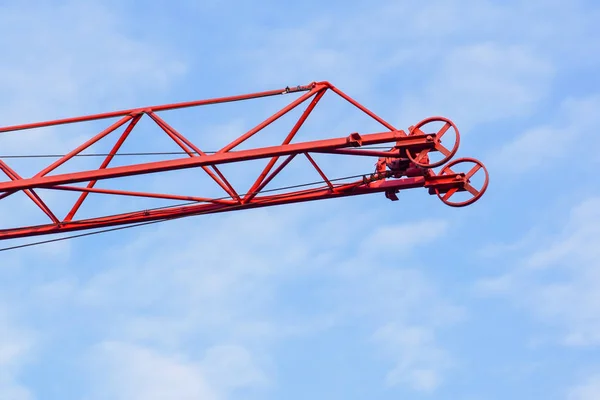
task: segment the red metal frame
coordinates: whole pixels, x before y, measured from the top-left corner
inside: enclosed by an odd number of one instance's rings
[[[380,192],[384,192],[389,199],[397,200],[396,193],[402,190],[421,187],[428,188],[430,194],[437,194],[446,204],[459,207],[471,204],[482,196],[487,187],[489,176],[483,164],[473,159],[460,159],[446,165],[438,175],[432,169],[449,161],[457,152],[459,141],[459,132],[451,121],[441,117],[427,119],[405,131],[397,129],[328,82],[314,82],[308,85],[243,95],[133,109],[87,116],[0,128],[0,133],[111,118],[121,118],[110,126],[31,177],[23,178],[0,159],[0,168],[10,180],[0,183],[0,200],[22,190],[51,220],[48,224],[7,229],[0,229],[0,240],[107,227],[188,216]],[[171,126],[156,113],[162,111],[291,94],[301,95],[288,105],[213,154],[207,154]],[[353,133],[345,137],[296,143],[291,143],[299,130],[327,91],[335,93],[384,126],[386,131],[366,134]],[[200,167],[223,189],[228,198],[210,198],[95,188],[96,183],[100,180]],[[145,114],[152,119],[189,157],[115,167],[110,167],[111,162],[136,125]],[[74,219],[89,193],[193,201],[193,205],[184,205],[78,220]],[[336,184],[328,178],[311,154],[334,154],[377,158],[376,171],[351,183]],[[323,180],[323,186],[316,189],[292,190],[272,195],[260,193],[297,155],[305,156]],[[53,171],[103,138],[125,125],[126,127],[98,169],[63,174],[49,175]],[[238,146],[280,118],[305,102],[310,102],[281,145],[244,150],[233,150]],[[218,168],[223,164],[240,163],[258,159],[269,159],[268,164],[255,180],[248,193],[239,194]],[[82,192],[64,219],[59,219],[36,193],[37,188]],[[452,126],[456,137],[454,145],[451,150],[441,145],[441,138]],[[472,176],[481,170],[486,174],[482,189],[475,190],[470,183]],[[477,164],[467,173],[456,173],[450,168],[462,162],[469,162]],[[469,192],[473,198],[462,202],[450,202],[449,198],[457,192]],[[434,121],[444,122],[443,128],[436,133],[426,133],[424,127]],[[382,144],[390,145],[389,151],[375,150],[361,147]],[[429,156],[437,152],[443,156],[441,160],[431,162]],[[84,186],[72,186],[76,183],[88,183]],[[281,157],[285,160],[274,169]]]

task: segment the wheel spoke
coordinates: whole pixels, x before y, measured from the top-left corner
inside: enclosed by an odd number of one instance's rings
[[[447,148],[440,144],[436,144],[435,148],[445,156],[448,157],[451,155],[451,151],[447,149]]]
[[[441,166],[449,161],[456,152],[460,142],[460,136],[458,131],[453,123],[445,118],[439,117],[431,117],[423,120],[409,128],[410,135],[416,136],[425,135],[431,139],[428,147],[428,152],[433,150],[441,152],[442,156],[438,156],[439,160],[431,160],[431,155],[427,160],[423,155],[424,152],[418,153],[407,151],[408,158],[413,162],[418,165],[425,168],[433,168]],[[448,144],[452,144],[452,149],[448,146],[444,146],[440,143],[442,138],[450,129],[454,129],[451,136],[455,136],[454,143],[450,143],[452,138],[450,138]],[[439,130],[435,131],[439,125],[442,125]]]
[[[481,167],[479,164],[477,164],[466,174],[466,178],[467,180],[469,179],[482,168]]]
[[[442,136],[446,133],[451,126],[451,124],[447,122],[445,124],[437,134],[437,140],[439,141]]]
[[[465,183],[464,188],[470,193],[474,196],[477,196],[479,193],[479,191],[477,190],[471,185],[469,183]]]
[[[444,170],[444,174],[451,175],[455,175],[458,174],[451,169],[452,168],[447,167],[445,167]]]
[[[478,160],[471,158],[461,158],[451,162],[442,168],[439,175],[459,175],[461,179],[457,179],[452,185],[453,187],[448,189],[446,193],[441,193],[441,190],[436,190],[438,197],[446,204],[455,207],[463,207],[473,203],[479,199],[487,190],[489,179],[487,169]],[[485,179],[481,189],[476,189],[469,180],[472,176],[476,174],[479,170],[483,170],[485,174]],[[451,168],[463,163],[471,163],[475,165],[469,169],[467,173],[456,174]],[[462,191],[468,192],[470,198],[463,201],[458,200],[454,201],[448,200],[457,192],[464,192]]]
[[[442,200],[446,201],[454,194],[459,190],[456,188],[452,188],[443,196]]]
[[[430,150],[428,149],[423,149],[425,150],[421,150],[415,159],[419,162],[423,162],[421,161],[426,157]]]

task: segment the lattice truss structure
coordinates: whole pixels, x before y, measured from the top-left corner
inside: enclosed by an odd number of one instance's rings
[[[108,121],[106,128],[65,154],[57,155],[55,160],[30,177],[24,178],[10,165],[13,160],[0,154],[0,168],[4,176],[0,181],[0,211],[6,199],[19,192],[39,208],[47,220],[40,223],[25,223],[15,227],[0,226],[0,240],[127,225],[214,213],[382,192],[389,200],[398,200],[397,193],[408,189],[423,188],[449,206],[461,207],[474,203],[485,193],[489,180],[488,172],[481,162],[472,158],[452,159],[458,151],[460,140],[459,131],[453,122],[443,117],[428,118],[404,130],[398,129],[328,82],[314,82],[307,85],[241,95],[142,108],[0,128],[0,133],[36,130],[42,128],[71,126],[89,122],[100,123]],[[249,102],[276,96],[292,97],[291,102],[238,137],[229,141],[219,149],[208,152],[177,129],[162,114],[175,110],[194,109],[235,102]],[[382,127],[379,132],[349,132],[339,137],[329,137],[319,132],[318,140],[302,140],[298,134],[326,93],[333,93]],[[122,149],[143,120],[154,125],[181,151],[162,154],[165,159],[123,164]],[[204,194],[189,180],[190,193],[171,194],[161,190],[145,191],[132,190],[131,180],[116,184],[121,179],[183,170],[201,172],[214,186]],[[115,197],[113,204],[132,204],[121,199],[142,198],[159,199],[178,203],[165,206],[109,213],[95,203],[82,217],[82,209],[93,196]],[[304,167],[313,169],[320,179],[311,185],[284,185],[273,189],[269,186],[298,158],[304,159]],[[279,142],[268,146],[247,146],[251,141],[276,122],[294,113],[293,123],[280,133]],[[95,166],[61,172],[72,160],[86,158],[86,167],[91,160],[89,150],[102,141],[112,143],[108,152],[93,155],[104,160]],[[40,192],[70,192],[76,194],[66,213],[60,215],[56,206],[51,206],[40,196]],[[347,166],[369,159],[370,170],[358,174],[332,177],[325,165]],[[234,184],[235,174],[249,171],[245,165],[257,161],[264,163],[248,188]],[[325,156],[346,158],[339,162],[320,162]],[[221,137],[220,132],[206,132],[215,137]],[[23,202],[13,203],[12,207],[19,207]],[[309,138],[316,139],[313,131]],[[205,188],[210,182],[203,181]]]

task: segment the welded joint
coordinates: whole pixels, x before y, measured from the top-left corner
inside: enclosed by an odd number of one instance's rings
[[[336,87],[333,84],[328,81],[318,81],[320,82],[315,82],[315,85],[319,85],[325,87],[329,89],[333,89]]]
[[[136,117],[142,115],[151,113],[154,111],[150,108],[144,108],[146,109],[141,109],[135,110],[129,113],[128,115],[132,117]]]

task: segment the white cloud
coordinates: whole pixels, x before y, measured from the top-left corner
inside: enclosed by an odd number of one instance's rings
[[[19,382],[19,374],[27,360],[30,360],[35,342],[32,332],[21,328],[16,325],[9,314],[7,304],[0,304],[0,398],[19,400],[29,400],[34,398],[31,392],[24,385]]]
[[[224,216],[199,218],[118,236],[118,245],[102,241],[86,255],[56,263],[74,270],[61,270],[33,290],[33,302],[69,316],[69,330],[82,329],[96,344],[88,361],[97,379],[95,389],[99,398],[154,398],[168,392],[168,397],[213,399],[227,397],[228,390],[270,382],[270,345],[295,335],[312,335],[349,322],[358,322],[369,331],[364,340],[376,345],[389,367],[386,383],[431,393],[443,383],[454,356],[445,351],[438,331],[464,317],[465,311],[448,300],[410,257],[412,249],[447,234],[445,221],[427,220],[410,224],[381,224],[381,214],[334,205],[296,206]],[[516,29],[531,25],[517,22],[514,10],[474,1],[439,1],[422,8],[390,0],[362,10],[353,9],[344,24],[322,13],[310,18],[289,18],[277,32],[238,25],[238,36],[252,43],[235,56],[236,79],[262,86],[281,80],[288,84],[328,78],[379,112],[396,112],[401,103],[401,124],[414,123],[417,116],[440,112],[455,120],[463,133],[470,125],[529,114],[544,96],[555,71],[550,58],[528,35],[518,36],[519,46],[477,35],[467,39],[466,33],[504,34],[509,23]],[[131,37],[116,14],[98,4],[69,2],[53,8],[38,8],[35,12],[0,8],[0,26],[12,32],[0,40],[0,46],[16,53],[26,47],[30,53],[18,62],[3,64],[0,89],[12,95],[1,104],[3,120],[16,122],[127,106],[166,86],[186,69],[167,47]],[[567,339],[573,342],[590,342],[597,327],[593,269],[585,270],[590,276],[578,275],[583,261],[597,255],[584,251],[577,241],[597,233],[588,222],[588,230],[567,229],[564,244],[558,240],[551,252],[540,251],[523,262],[531,274],[561,266],[549,264],[557,256],[562,257],[574,288],[536,283],[515,274],[502,277],[500,288],[516,299],[520,288],[527,292],[526,302],[536,314],[553,323],[568,326]],[[75,140],[42,141],[37,134],[2,145],[30,144],[46,151],[73,144]],[[542,127],[504,152],[509,155],[549,134]],[[69,314],[75,310],[93,316],[96,324],[91,328]],[[532,155],[534,164],[557,154],[557,150],[540,148],[540,155]],[[247,124],[241,118],[224,127],[226,137]],[[6,347],[11,360],[24,357],[18,348]],[[300,291],[288,290],[295,280],[310,282]],[[575,115],[581,104],[564,105],[567,115]],[[339,123],[355,126],[343,113]],[[574,313],[571,306],[575,303],[586,304]],[[588,115],[598,105],[593,101],[588,104]],[[168,184],[175,191],[180,184],[175,179]],[[10,390],[22,390],[11,380]],[[561,135],[555,143],[566,144]],[[550,136],[560,135],[551,127]]]
[[[400,252],[412,250],[420,246],[427,246],[435,239],[445,234],[447,229],[448,224],[444,221],[438,220],[423,220],[413,223],[383,226],[378,229],[369,236],[364,243],[361,244],[363,251],[370,252],[382,246],[387,246],[393,244],[395,251]]]
[[[105,342],[96,347],[92,359],[92,364],[95,368],[92,375],[98,378],[94,388],[95,398],[131,399],[135,398],[153,400],[169,398],[175,398],[185,400],[199,399],[216,400],[220,398],[204,377],[202,367],[181,357],[158,354],[153,350],[125,343],[111,342]]]
[[[442,384],[445,375],[452,366],[454,356],[445,351],[435,335],[437,331],[453,325],[465,318],[466,314],[464,309],[453,304],[452,301],[442,296],[439,289],[419,271],[403,268],[404,262],[392,268],[374,266],[368,261],[370,257],[366,256],[356,261],[358,268],[363,267],[362,271],[343,280],[340,298],[344,298],[342,307],[347,319],[366,319],[374,329],[372,338],[373,342],[385,361],[391,363],[391,368],[386,375],[385,382],[391,386],[408,387],[418,391],[433,392]],[[385,257],[378,259],[371,256],[371,260],[386,264]]]
[[[375,214],[334,222],[323,216],[335,204],[320,208],[298,205],[292,209],[257,210],[215,218],[199,218],[162,226],[139,237],[131,243],[108,249],[100,260],[104,268],[86,280],[60,280],[37,291],[38,298],[56,305],[74,304],[93,314],[101,330],[94,333],[98,339],[107,338],[122,344],[101,345],[103,357],[115,365],[122,363],[116,357],[133,357],[149,367],[131,365],[115,370],[115,376],[104,376],[115,394],[131,395],[137,381],[152,380],[157,370],[165,369],[169,374],[147,390],[159,390],[170,385],[189,387],[181,396],[199,393],[207,387],[218,397],[239,386],[263,386],[273,380],[278,360],[271,360],[270,350],[273,345],[294,337],[314,335],[341,324],[359,322],[370,328],[373,338],[364,338],[391,368],[381,382],[427,392],[435,390],[442,382],[451,358],[435,338],[436,330],[461,320],[464,311],[441,297],[438,289],[418,270],[408,268],[411,253],[419,243],[410,241],[402,246],[403,262],[395,260],[399,250],[395,243],[413,235],[425,240],[433,240],[445,234],[445,221],[430,220],[370,228],[365,223],[376,218]],[[315,283],[310,290],[300,293],[281,290],[296,281],[305,279]],[[333,250],[350,242],[362,241],[373,246],[359,246],[342,257]],[[188,383],[198,372],[206,384],[195,386]],[[205,356],[198,359],[198,349],[207,349]],[[189,352],[189,358],[182,360],[176,355]],[[287,227],[303,225],[307,227],[301,231]],[[115,381],[117,373],[130,378]],[[313,304],[310,310],[303,306],[306,302]]]
[[[478,289],[481,293],[506,295],[517,304],[524,305],[538,318],[559,329],[562,344],[573,346],[594,346],[600,344],[600,297],[597,292],[597,288],[600,283],[600,229],[596,222],[600,217],[600,198],[588,198],[573,207],[566,222],[558,234],[547,237],[542,236],[538,238],[538,246],[519,258],[506,274],[478,282]],[[505,253],[503,259],[510,260]]]
[[[250,353],[243,347],[235,345],[217,345],[208,349],[203,361],[204,369],[211,382],[216,386],[231,389],[248,386],[261,385],[268,383],[265,373],[256,367]]]
[[[0,46],[3,56],[0,68],[0,117],[3,126],[12,124],[35,122],[41,119],[75,116],[82,113],[107,111],[115,107],[132,106],[134,101],[138,104],[142,94],[147,96],[165,89],[186,70],[185,64],[171,50],[160,44],[132,37],[123,23],[125,19],[102,3],[62,1],[53,3],[41,2],[0,5]],[[34,398],[29,389],[19,384],[19,378],[30,359],[33,333],[17,330],[3,314],[0,320],[0,398],[20,400]],[[39,152],[63,152],[89,136],[89,127],[75,129],[71,127],[0,134],[1,153],[28,154]],[[26,266],[29,272],[38,265],[57,267],[69,263],[70,243],[61,242],[2,256],[2,274],[6,285],[3,296],[8,300],[15,290],[14,277],[21,266]],[[74,284],[65,278],[55,282],[45,281],[51,273],[47,271],[34,277],[28,274],[26,280],[32,287],[33,303],[39,301],[30,316],[38,321],[43,319],[40,310],[51,312],[65,305],[62,301],[72,293]],[[25,224],[41,213],[35,206],[29,207],[9,198],[1,202],[2,228],[6,228],[6,223]],[[21,176],[28,176],[47,164],[49,160],[20,162],[7,160]],[[21,293],[17,293],[19,302],[7,301],[6,308],[10,314],[20,314],[27,307]],[[47,336],[37,331],[45,341]],[[46,200],[54,196],[41,196]],[[55,330],[54,325],[47,333]]]
[[[584,382],[572,388],[568,393],[567,400],[595,400],[600,398],[600,375],[595,375],[590,377]]]
[[[495,42],[484,42],[452,47],[440,55],[428,80],[415,94],[407,95],[402,104],[402,114],[406,119],[425,118],[432,114],[447,116],[457,123],[461,131],[468,132],[472,126],[479,123],[495,121],[528,114],[547,93],[553,72],[550,62],[526,46],[503,45]]]
[[[33,7],[22,4],[0,4],[0,48],[3,54],[3,60],[0,66],[0,92],[7,94],[0,99],[0,118],[3,126],[74,116],[148,104],[139,100],[165,91],[175,80],[186,72],[186,65],[175,51],[161,43],[133,37],[124,23],[124,18],[101,2],[60,1],[52,4],[39,2]],[[5,133],[0,134],[0,153],[21,155],[41,153],[65,154],[111,124],[104,121],[99,123],[87,123]],[[1,229],[49,222],[48,218],[27,198],[20,193],[0,202]],[[37,191],[59,219],[64,217],[75,200],[71,193]],[[23,177],[31,176],[50,164],[50,159],[6,159],[7,163]],[[74,166],[96,168],[99,161],[80,157],[65,164],[67,170]],[[69,245],[65,242],[44,246],[41,252],[68,253]],[[116,141],[114,134],[101,142],[103,147]],[[1,172],[0,181],[9,180]]]
[[[435,391],[441,383],[442,375],[449,366],[449,357],[436,343],[435,336],[432,329],[412,326],[400,326],[392,324],[380,327],[374,334],[373,339],[378,343],[391,355],[396,359],[396,364],[386,377],[387,384],[392,386],[401,385],[408,385],[416,390],[429,393]]]
[[[558,161],[572,159],[576,153],[581,157],[585,154],[589,161],[598,162],[600,158],[592,154],[582,153],[582,143],[585,143],[585,147],[593,147],[600,143],[593,133],[600,122],[597,111],[600,107],[600,94],[594,94],[587,97],[579,98],[568,98],[563,101],[551,123],[527,129],[494,153],[490,158],[490,165],[500,172],[521,174],[525,171],[539,171],[538,167],[549,166]],[[510,159],[518,159],[519,163],[506,163]]]
[[[233,345],[219,345],[208,348],[204,357],[195,360],[187,354],[172,352],[162,352],[154,348],[126,342],[106,341],[93,347],[87,357],[92,384],[92,398],[137,399],[164,399],[168,398],[187,399],[200,399],[215,400],[229,398],[228,393],[234,389],[265,384],[265,375],[255,364],[251,354],[244,347]]]
[[[148,94],[159,88],[163,89],[186,70],[186,66],[167,48],[160,43],[153,43],[134,37],[127,32],[126,20],[102,3],[90,2],[61,1],[53,4],[38,4],[34,7],[28,7],[4,4],[1,9],[0,20],[3,33],[0,44],[7,56],[4,60],[0,77],[0,88],[11,94],[9,99],[5,98],[2,103],[3,124],[33,122],[31,118],[55,118],[71,116],[72,112],[99,112],[108,110],[98,108],[113,106],[116,99],[119,106],[124,106],[139,98],[140,93]]]
[[[3,53],[3,61],[0,67],[0,92],[10,94],[0,99],[0,116],[3,126],[36,122],[148,105],[154,94],[162,92],[187,71],[187,67],[178,54],[160,43],[133,37],[124,23],[125,19],[101,2],[60,1],[53,3],[36,2],[35,6],[4,4],[0,6],[0,47]],[[0,134],[0,146],[2,154],[64,154],[107,127],[113,122],[102,121],[5,133]],[[50,163],[49,159],[11,160],[6,160],[21,176],[31,176]],[[96,167],[98,160],[80,159],[68,161],[64,166]],[[101,142],[103,146],[116,141],[114,134]],[[53,193],[44,193],[41,197],[47,201],[53,197]]]
[[[307,335],[330,327],[344,318],[370,318],[372,313],[366,301],[359,305],[362,315],[348,313],[344,298],[333,309],[308,315],[281,318],[272,315],[278,294],[277,283],[299,276],[330,274],[328,261],[336,265],[333,248],[345,248],[359,229],[345,217],[335,223],[323,218],[313,220],[327,229],[314,229],[311,240],[285,227],[302,225],[308,218],[287,208],[282,212],[264,212],[220,218],[218,228],[206,217],[158,230],[153,234],[148,231],[131,245],[107,248],[105,269],[88,279],[62,277],[54,282],[46,282],[35,290],[36,298],[47,306],[77,304],[105,321],[106,332],[96,332],[99,336],[114,337],[123,342],[106,343],[99,347],[109,365],[124,365],[122,372],[133,380],[149,380],[157,383],[150,390],[158,390],[171,385],[182,386],[181,397],[205,392],[208,397],[221,392],[207,384],[194,385],[189,382],[199,372],[198,361],[172,360],[171,354],[182,351],[183,343],[191,337],[199,337],[205,347],[224,337],[247,344],[262,344],[294,335]],[[38,54],[46,66],[38,75],[42,81],[53,75],[55,83],[39,93],[40,82],[22,82],[14,70],[14,78],[4,86],[17,85],[20,93],[14,103],[21,113],[32,109],[18,105],[34,94],[40,105],[54,104],[39,115],[79,111],[83,104],[112,106],[110,99],[119,98],[122,103],[146,82],[160,81],[162,76],[176,77],[181,71],[179,63],[164,64],[160,61],[170,55],[161,48],[153,48],[119,33],[116,17],[100,8],[85,9],[80,5],[71,9],[59,8],[59,14],[49,19],[41,12],[33,17],[54,33],[62,18],[76,18],[80,41],[70,42],[58,36],[55,42],[66,44],[51,51],[40,48]],[[427,286],[426,278],[415,271],[379,271],[379,265],[362,258],[362,265],[349,261],[344,264],[364,271],[352,278],[339,274],[337,286],[347,284],[357,292],[366,281],[368,290],[364,295],[371,296],[378,305],[389,304],[392,310],[401,311],[402,319],[418,319],[423,297],[441,316],[445,312],[435,299],[435,290]],[[404,251],[408,252],[418,243],[410,237],[431,238],[444,232],[445,224],[433,220],[408,226],[399,225],[384,227],[368,239],[372,243],[382,240],[394,243],[403,235]],[[272,70],[284,70],[291,63],[300,65],[304,54],[318,44],[317,38],[302,30],[291,31],[283,35],[268,35],[280,46],[289,39],[302,45],[289,47],[286,53],[277,52],[280,62],[271,59]],[[349,64],[342,53],[324,49],[312,53],[318,63],[309,64],[298,76],[322,70],[337,70],[336,65]],[[431,388],[439,377],[411,364],[409,371],[417,388]],[[115,375],[105,377],[115,392],[125,396],[132,393],[126,381],[115,381]],[[374,329],[398,318],[378,312]],[[94,27],[101,25],[112,31],[89,29],[82,15],[95,15]],[[120,351],[142,361],[142,365],[129,365],[117,355]],[[241,347],[229,356],[243,364],[249,353]],[[249,373],[237,384],[266,379],[255,371]],[[32,75],[33,64],[18,65],[24,76]],[[107,61],[114,52],[125,61],[114,64]],[[156,371],[163,368],[170,373],[163,379],[156,378]],[[88,42],[97,42],[93,52],[83,45]],[[232,348],[217,348],[207,355],[216,354]],[[123,91],[124,83],[130,85],[132,91]],[[117,88],[108,94],[108,87]],[[11,113],[14,120],[19,114]]]
[[[243,60],[258,66],[248,72],[253,78],[270,85],[276,77],[284,82],[319,80],[328,80],[362,101],[392,122],[402,127],[433,115],[444,115],[456,121],[462,132],[468,132],[474,125],[529,115],[549,93],[557,66],[544,43],[550,32],[536,33],[538,22],[526,19],[520,5],[500,6],[489,2],[461,1],[436,1],[426,6],[388,1],[377,2],[367,9],[356,10],[353,6],[343,12],[344,24],[339,23],[340,16],[324,13],[308,20],[300,20],[275,30],[257,27],[250,33],[248,46],[240,53]],[[503,40],[506,25],[518,25],[522,14],[529,29],[519,33],[518,46],[512,39]],[[259,48],[251,43],[261,43]]]

